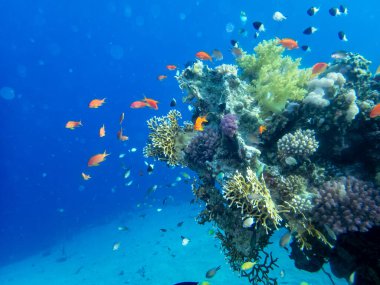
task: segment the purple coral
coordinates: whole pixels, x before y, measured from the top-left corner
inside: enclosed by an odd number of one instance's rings
[[[229,137],[232,138],[236,135],[238,128],[237,119],[236,115],[232,114],[227,114],[223,116],[221,120],[220,125],[221,130],[224,135]]]
[[[315,200],[315,205],[313,216],[313,220],[322,226],[327,225],[337,234],[345,233],[351,231],[356,231],[365,232],[375,225],[380,225],[380,194],[379,189],[374,188],[371,183],[365,182],[349,176],[350,177],[341,177],[335,180],[325,182],[318,191],[318,195]]]
[[[200,165],[204,165],[207,161],[211,161],[220,143],[220,138],[219,134],[216,130],[212,129],[207,129],[203,132],[201,132],[192,139],[190,143],[185,150],[186,157],[190,164]]]

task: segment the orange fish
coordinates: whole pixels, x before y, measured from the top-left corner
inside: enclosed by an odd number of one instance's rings
[[[207,114],[206,116],[201,116],[197,117],[197,118],[194,125],[194,130],[199,131],[203,131],[204,129],[204,128],[202,124],[206,122],[208,122],[206,118],[207,118]]]
[[[86,174],[82,172],[82,174],[81,174],[83,179],[87,181],[88,180],[92,177],[91,176]]]
[[[99,131],[99,137],[104,137],[106,135],[105,128],[104,124],[103,124]]]
[[[80,121],[68,121],[65,126],[67,128],[73,130],[78,127],[81,126],[82,126],[82,122]]]
[[[97,108],[101,106],[105,103],[106,98],[102,98],[104,99],[96,99],[92,100],[89,104],[89,108]]]
[[[145,102],[141,101],[134,101],[130,106],[130,108],[134,108],[135,109],[147,107],[149,105]]]
[[[125,141],[129,139],[128,137],[123,135],[123,132],[122,127],[117,133],[117,138],[121,141]]]
[[[160,75],[156,78],[160,81],[162,81],[168,77],[165,75]]]
[[[120,115],[119,122],[121,125],[124,119],[124,112]]]
[[[199,51],[201,52],[196,53],[196,57],[199,59],[204,60],[208,60],[212,62],[212,57],[207,53],[203,51]]]
[[[262,135],[264,131],[265,132],[267,130],[266,126],[262,125],[260,125],[258,129],[259,134]]]
[[[375,105],[373,109],[371,110],[370,114],[370,118],[375,118],[379,116],[380,116],[380,103],[376,105]]]
[[[166,67],[167,69],[172,71],[176,69],[178,67],[175,65],[167,65]]]
[[[328,64],[323,62],[319,62],[321,63],[316,63],[312,68],[312,76],[315,76],[319,75],[319,74],[324,72],[328,66]]]
[[[158,104],[156,103],[160,103],[159,102],[153,99],[151,99],[144,97],[143,101],[146,102],[146,103],[149,107],[154,109],[157,110],[158,110]]]
[[[278,44],[282,44],[281,45],[289,50],[297,49],[298,48],[298,44],[295,40],[288,38],[281,39],[277,38],[276,38],[278,42]]]
[[[107,156],[109,156],[110,155],[106,153],[106,150],[105,152],[101,154],[97,154],[91,157],[88,162],[88,166],[90,167],[95,166],[99,166],[100,163],[104,161]]]

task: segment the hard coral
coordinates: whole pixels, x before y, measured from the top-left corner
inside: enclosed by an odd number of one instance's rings
[[[238,65],[243,71],[242,77],[250,82],[249,92],[258,100],[260,106],[264,112],[281,112],[289,100],[301,101],[306,93],[306,84],[310,78],[312,72],[308,69],[299,69],[301,59],[293,60],[291,57],[282,55],[284,48],[277,45],[277,40],[264,41],[255,48],[256,55],[244,55],[236,61]]]
[[[316,140],[314,134],[316,133],[312,130],[303,130],[299,129],[293,134],[289,133],[283,136],[277,143],[278,151],[278,155],[282,158],[286,158],[290,156],[297,158],[306,158],[313,154],[317,149],[319,145],[318,141]]]
[[[318,190],[319,194],[314,200],[315,205],[313,217],[314,221],[322,226],[327,225],[337,234],[345,233],[351,231],[357,231],[364,232],[376,225],[380,225],[380,194],[378,189],[374,188],[372,184],[362,181],[350,176],[328,181],[322,185]]]
[[[278,212],[277,207],[273,201],[269,190],[266,186],[263,179],[260,181],[252,170],[248,167],[246,177],[237,171],[233,177],[227,181],[227,182],[223,187],[224,192],[223,197],[229,202],[229,206],[233,207],[241,208],[241,214],[247,217],[251,216],[257,219],[256,227],[259,224],[265,228],[266,232],[271,229],[272,224],[276,229],[282,219]]]
[[[220,137],[218,132],[211,128],[207,128],[204,132],[200,132],[192,139],[190,143],[185,150],[186,155],[186,159],[190,165],[205,166],[207,161],[211,161],[214,155],[215,154],[220,143]]]
[[[220,125],[221,130],[224,135],[230,138],[232,138],[236,135],[238,128],[237,119],[236,115],[232,114],[227,114],[223,116],[221,120]]]
[[[186,140],[187,135],[181,128],[178,123],[178,118],[181,118],[181,113],[176,110],[171,110],[167,116],[157,117],[156,116],[152,118],[147,121],[148,127],[150,131],[148,142],[146,146],[143,151],[145,157],[154,157],[160,160],[166,161],[169,165],[174,166],[181,164],[182,162],[180,152],[181,154],[181,146]]]

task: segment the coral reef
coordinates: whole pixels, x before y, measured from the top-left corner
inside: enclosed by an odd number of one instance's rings
[[[329,66],[326,72],[338,72],[342,74],[346,78],[347,82],[347,87],[357,89],[354,91],[361,93],[360,91],[364,91],[368,89],[368,82],[372,75],[369,69],[369,65],[372,63],[359,54],[350,52],[347,52],[344,57],[340,57],[335,59]]]
[[[286,103],[290,100],[301,101],[306,93],[306,84],[310,78],[311,74],[310,70],[305,70],[299,69],[301,59],[292,60],[290,56],[283,56],[284,48],[278,45],[276,40],[264,41],[255,48],[255,55],[244,55],[237,60],[237,64],[242,70],[242,77],[250,82],[249,90],[252,95],[258,102],[264,112],[281,112],[285,107]]]
[[[223,135],[224,135],[230,138],[234,137],[236,134],[238,129],[237,120],[237,116],[233,114],[227,114],[223,116],[220,123],[220,127]]]
[[[313,218],[315,223],[322,226],[327,225],[333,230],[336,235],[352,231],[366,232],[374,226],[380,225],[380,193],[378,189],[374,188],[372,184],[362,181],[350,176],[348,176],[325,182],[322,187],[318,189],[318,194],[314,202],[316,206],[313,209]]]
[[[310,69],[299,69],[300,60],[283,55],[284,47],[278,46],[276,40],[264,41],[257,46],[253,55],[244,52],[237,60],[237,66],[224,64],[211,68],[199,60],[177,73],[176,78],[180,88],[184,93],[183,102],[194,106],[191,121],[179,125],[180,114],[173,110],[167,116],[151,118],[148,122],[150,132],[144,155],[163,161],[172,166],[187,166],[198,174],[198,179],[192,185],[195,201],[204,205],[196,220],[201,224],[212,222],[218,227],[216,235],[232,269],[239,272],[253,284],[276,284],[276,280],[269,275],[277,259],[265,251],[272,235],[278,228],[286,227],[292,235],[291,255],[296,267],[313,272],[323,269],[323,264],[330,262],[334,275],[347,278],[355,271],[357,280],[372,280],[367,284],[374,284],[380,277],[377,262],[379,249],[373,238],[380,228],[379,213],[379,190],[374,184],[380,185],[380,120],[369,116],[370,111],[380,100],[380,87],[377,76],[373,77],[369,71],[369,62],[358,54],[348,53],[330,64],[326,71],[312,78]],[[203,131],[195,132],[192,127],[198,117],[206,114],[208,122]],[[241,272],[243,262],[258,260],[251,272]],[[378,254],[367,259],[363,254],[372,255],[368,247]]]

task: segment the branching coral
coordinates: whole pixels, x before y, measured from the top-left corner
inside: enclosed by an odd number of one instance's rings
[[[278,45],[276,40],[262,41],[254,50],[257,55],[244,55],[236,61],[238,65],[243,71],[242,77],[251,83],[249,90],[252,95],[258,100],[259,104],[264,112],[281,112],[285,107],[288,100],[294,100],[298,101],[302,100],[307,91],[305,87],[311,75],[311,71],[307,69],[299,69],[301,59],[293,60],[291,57],[282,55],[284,48]]]
[[[159,160],[166,161],[169,165],[174,166],[182,164],[183,162],[181,155],[182,148],[191,135],[184,132],[178,123],[178,119],[181,118],[181,113],[176,110],[171,110],[167,116],[157,117],[155,116],[147,121],[148,127],[150,131],[148,142],[143,151],[145,157],[153,157]]]
[[[273,278],[269,277],[269,273],[275,268],[273,267],[278,267],[277,262],[278,258],[273,258],[272,253],[271,251],[268,255],[268,253],[262,250],[262,254],[265,256],[263,261],[261,256],[259,256],[258,260],[263,262],[256,262],[251,271],[249,272],[242,272],[242,276],[248,278],[252,285],[253,284],[272,285],[278,285],[277,278]]]
[[[229,202],[229,207],[234,206],[241,209],[241,214],[248,217],[249,216],[256,218],[257,222],[256,226],[259,224],[265,228],[266,232],[270,231],[273,224],[276,229],[282,219],[272,198],[269,190],[266,186],[264,180],[259,181],[254,172],[248,167],[245,178],[238,170],[233,177],[227,181],[227,183],[223,186],[225,199]]]

